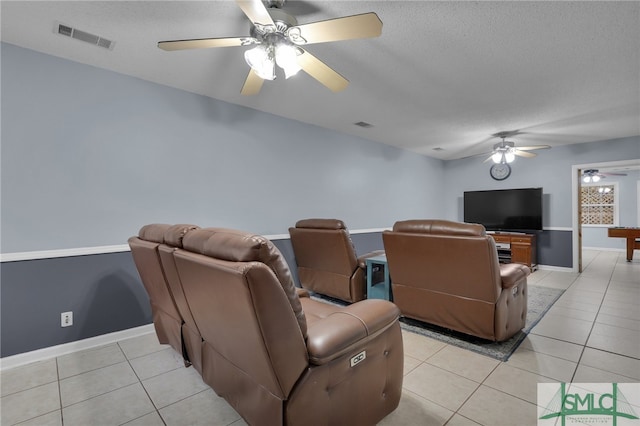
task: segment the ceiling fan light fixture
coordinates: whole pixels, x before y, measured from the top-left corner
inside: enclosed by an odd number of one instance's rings
[[[259,77],[265,80],[275,80],[275,64],[273,52],[273,48],[271,45],[267,46],[261,44],[253,48],[246,51],[245,52],[244,56],[247,63],[256,73]]]
[[[506,163],[512,163],[515,159],[515,155],[511,149],[504,154],[504,156]]]
[[[298,73],[301,69],[297,62],[297,58],[298,54],[297,49],[292,45],[285,42],[280,42],[275,47],[275,60],[278,66],[284,70],[286,79]]]
[[[503,160],[503,153],[499,151],[493,154],[491,158],[492,158],[493,162],[497,164],[502,162]]]
[[[256,95],[260,90],[264,80],[274,80],[276,76],[276,65],[283,69],[286,78],[293,76],[302,69],[313,78],[333,92],[343,91],[348,85],[349,81],[311,53],[298,46],[317,43],[322,43],[356,39],[378,37],[382,32],[382,22],[376,13],[372,12],[307,23],[299,26],[296,18],[281,9],[286,0],[236,0],[236,3],[251,23],[248,37],[223,37],[158,41],[157,46],[165,51],[206,48],[259,45],[244,52],[245,61],[251,68],[240,93],[244,95]]]
[[[597,170],[585,170],[583,174],[583,179],[582,179],[584,183],[596,183],[600,181],[602,177],[599,175]]]

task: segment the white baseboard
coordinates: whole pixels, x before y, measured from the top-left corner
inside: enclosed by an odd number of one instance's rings
[[[109,344],[122,340],[156,332],[152,323],[146,325],[76,341],[23,353],[5,357],[0,359],[0,371],[64,355],[78,351]]]
[[[547,265],[538,265],[538,269],[541,270],[555,271],[562,272],[573,272],[573,269],[570,267],[563,267]]]

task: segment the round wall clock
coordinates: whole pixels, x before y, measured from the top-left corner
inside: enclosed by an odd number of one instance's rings
[[[506,179],[510,176],[511,168],[509,164],[503,163],[498,163],[492,165],[490,169],[490,174],[493,179],[501,181]]]

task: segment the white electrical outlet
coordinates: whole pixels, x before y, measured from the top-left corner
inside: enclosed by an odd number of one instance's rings
[[[68,327],[73,325],[73,313],[74,312],[70,311],[69,312],[65,312],[61,313],[61,327]]]

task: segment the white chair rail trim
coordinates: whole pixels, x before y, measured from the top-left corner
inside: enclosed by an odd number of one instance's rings
[[[120,245],[116,245],[89,247],[35,251],[7,253],[0,254],[0,263],[44,259],[57,258],[78,256],[125,252],[131,251],[127,243]],[[349,230],[351,234],[359,234],[381,232],[389,228],[376,228],[372,229]],[[289,234],[275,234],[273,235],[263,235],[270,240],[281,240],[290,238]]]

